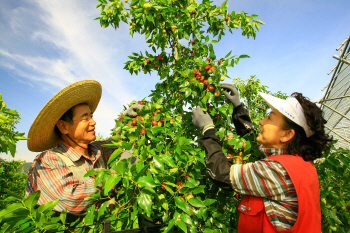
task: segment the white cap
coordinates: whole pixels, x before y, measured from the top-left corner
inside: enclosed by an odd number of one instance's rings
[[[311,130],[307,123],[302,107],[296,98],[292,97],[291,97],[286,100],[275,97],[271,95],[260,92],[259,93],[260,95],[272,110],[276,109],[289,119],[302,127],[305,131],[307,137],[311,137],[315,132]]]

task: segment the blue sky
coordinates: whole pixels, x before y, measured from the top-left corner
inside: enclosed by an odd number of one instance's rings
[[[97,122],[96,131],[106,137],[114,125],[114,120],[126,104],[133,100],[139,100],[147,96],[159,80],[156,75],[130,75],[123,67],[131,53],[143,51],[148,48],[142,35],[135,35],[133,39],[129,34],[128,25],[124,24],[116,31],[111,28],[102,29],[97,21],[92,20],[99,16],[99,9],[96,10],[97,0],[72,1],[64,0],[38,1],[30,0],[19,0],[15,1],[2,1],[0,11],[0,91],[7,106],[18,110],[21,115],[21,120],[16,129],[27,134],[31,125],[41,108],[59,91],[66,86],[79,80],[92,79],[99,81],[103,87],[103,95],[99,106],[94,115]],[[313,102],[319,99],[325,94],[321,90],[327,85],[331,77],[327,73],[338,63],[332,56],[340,53],[335,50],[349,35],[350,10],[350,1],[346,0],[329,1],[299,0],[292,1],[270,0],[254,0],[234,1],[228,0],[229,11],[244,11],[250,14],[257,14],[265,24],[260,29],[255,40],[244,38],[238,30],[232,35],[228,33],[215,48],[217,56],[225,56],[231,49],[235,55],[248,54],[252,58],[241,60],[238,66],[229,70],[229,76],[233,78],[239,77],[245,80],[254,74],[274,92],[279,90],[288,94],[298,91],[309,97]],[[32,162],[37,153],[27,151],[26,142],[22,141],[18,145],[16,158]],[[1,153],[0,157],[8,159],[7,155]],[[224,1],[213,1],[218,6]]]

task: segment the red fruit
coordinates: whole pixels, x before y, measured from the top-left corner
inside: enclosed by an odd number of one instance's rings
[[[231,17],[231,14],[228,14],[229,17]]]
[[[223,60],[219,60],[218,63],[220,65],[222,61]]]
[[[264,107],[262,107],[261,110],[264,110]]]
[[[202,69],[201,65],[198,69],[200,71]]]
[[[245,160],[243,160],[243,164],[246,164],[248,162]]]
[[[198,72],[198,70],[196,69],[192,72],[195,74],[199,73]]]
[[[164,80],[162,84],[165,85],[166,85],[165,81]]]
[[[240,199],[240,195],[237,193],[235,196],[238,201]]]
[[[217,121],[220,117],[221,116],[215,116],[215,118]],[[230,146],[231,146],[231,145],[230,144]]]
[[[155,112],[154,111],[153,116],[156,116],[157,114],[157,112]]]
[[[192,14],[196,14],[196,11],[192,11]]]
[[[220,94],[217,90],[215,93],[215,96],[220,96]]]
[[[144,65],[144,64],[141,65],[143,69]]]
[[[213,91],[214,89],[215,88],[211,85],[207,85],[209,86],[207,87],[209,91]],[[206,81],[207,81],[207,80],[206,79]]]
[[[185,178],[189,178],[190,176],[189,175],[185,175]]]
[[[183,183],[181,181],[177,181],[177,185],[181,185]]]
[[[174,122],[174,120],[170,120],[170,124],[173,124]]]
[[[194,57],[194,54],[192,54],[191,57]]]
[[[203,83],[205,79],[203,76],[201,79],[200,77],[200,82],[202,82]]]
[[[243,144],[242,148],[245,149],[246,147],[246,142],[243,142]]]
[[[205,70],[209,70],[210,68],[210,66],[206,66],[205,69]]]
[[[225,19],[225,21],[228,21],[229,20],[227,16]]]
[[[232,155],[232,154],[228,153],[227,156],[228,157],[230,157],[231,159]]]
[[[161,112],[160,108],[159,110],[158,108],[157,112]]]
[[[168,26],[167,31],[171,31],[171,27],[169,27]]]
[[[193,44],[195,44],[195,41],[193,40],[190,42]]]
[[[204,80],[203,83],[206,85],[208,85],[208,80]]]
[[[144,103],[142,101],[138,101],[138,103],[142,105]]]
[[[240,151],[239,150],[238,156],[242,156],[244,154]]]
[[[161,126],[162,124],[162,122],[160,121],[158,121],[158,126]]]
[[[210,62],[211,60],[209,56],[206,60]]]
[[[143,128],[141,131],[141,134],[146,134],[147,132],[147,130]]]
[[[157,126],[158,122],[154,120],[153,122],[152,120],[152,125],[155,126]]]
[[[150,60],[148,59],[145,61],[148,63],[150,63]]]
[[[198,71],[197,76],[201,76],[201,73],[199,72]]]
[[[174,41],[174,44],[178,43],[176,42],[178,41]]]
[[[161,119],[161,121],[163,124],[165,120],[163,119]]]
[[[164,189],[166,188],[162,185],[161,188]]]
[[[174,31],[178,28],[173,28],[173,32]]]
[[[137,124],[137,120],[133,120],[132,123],[132,125],[136,125]]]

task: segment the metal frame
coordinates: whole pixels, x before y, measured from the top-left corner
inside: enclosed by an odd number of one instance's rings
[[[323,110],[325,119],[327,120],[327,124],[325,126],[325,131],[331,135],[333,135],[333,138],[339,140],[335,147],[350,148],[350,36],[344,40],[344,42],[335,50],[340,51],[340,56],[335,55],[332,57],[338,60],[337,64],[328,74],[333,73],[331,80],[327,86],[326,85],[327,90],[323,98],[316,102],[321,105],[321,109]]]

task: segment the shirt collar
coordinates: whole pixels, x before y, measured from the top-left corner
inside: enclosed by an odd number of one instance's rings
[[[287,149],[285,148],[266,148],[262,146],[264,145],[259,145],[258,149],[267,157],[274,155],[280,155],[287,154]]]
[[[61,140],[60,140],[58,144],[58,146],[62,151],[62,152],[66,154],[66,156],[70,158],[72,161],[76,161],[80,159],[82,156],[87,159],[93,160],[95,159],[93,159],[98,151],[98,148],[95,146],[91,144],[88,145],[88,149],[92,157],[90,158],[87,157],[67,144]]]

